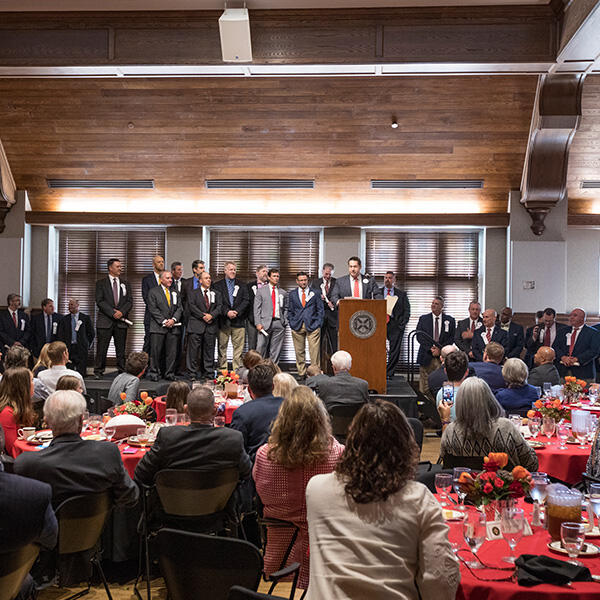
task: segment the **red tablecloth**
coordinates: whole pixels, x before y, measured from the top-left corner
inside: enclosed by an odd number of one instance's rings
[[[157,422],[164,422],[166,415],[166,400],[163,399],[167,396],[160,396],[162,397],[155,398],[152,405],[157,415]],[[225,421],[227,425],[231,423],[233,414],[240,405],[235,401],[231,401],[227,400],[225,404]],[[238,399],[242,401],[242,398]]]
[[[598,600],[600,596],[600,583],[575,583],[568,587],[561,587],[550,585],[543,585],[527,588],[511,582],[485,582],[477,580],[465,566],[461,564],[461,582],[456,595],[457,600],[559,600],[566,597],[578,598],[578,600]],[[560,560],[568,560],[567,556],[550,551],[547,547],[550,538],[548,532],[541,528],[534,528],[534,535],[523,537],[516,547],[514,555],[527,554],[544,554]],[[504,540],[486,541],[477,553],[486,565],[507,567],[507,563],[502,562],[502,558],[511,554],[508,545]],[[461,549],[467,547],[462,534],[462,521],[448,523],[450,529],[449,534],[450,541],[459,544]],[[511,572],[489,569],[476,569],[476,574],[483,578],[502,578],[508,576]],[[600,554],[593,558],[579,559],[595,574],[600,575]],[[519,506],[524,509],[530,522],[531,505],[520,501]],[[462,559],[471,560],[473,556],[467,551],[460,551]],[[589,542],[596,545],[600,544],[600,540],[590,537]]]
[[[577,444],[567,444],[567,450],[559,450],[559,440],[552,438],[550,444],[543,448],[535,450],[539,463],[539,470],[570,484],[574,484],[580,482],[582,473],[585,472],[587,462],[590,452],[590,445],[588,444],[582,449]],[[540,441],[547,442],[547,437],[539,435],[537,439]]]

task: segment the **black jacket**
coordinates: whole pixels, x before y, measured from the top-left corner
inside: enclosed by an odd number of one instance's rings
[[[81,323],[77,331],[76,344],[79,355],[87,355],[95,337],[95,334],[91,319],[86,313],[78,312],[78,319]],[[72,316],[70,313],[62,317],[59,323],[57,338],[64,343],[70,348],[72,336]]]
[[[54,312],[51,316],[52,323],[51,327],[50,338],[47,342],[46,336],[45,319],[45,314],[42,310],[42,313],[38,313],[31,317],[30,323],[31,329],[30,344],[30,348],[34,356],[38,357],[44,344],[58,340],[58,324],[62,318],[62,315]]]
[[[124,318],[128,318],[128,315],[133,306],[130,286],[127,282],[120,278],[119,300],[116,308],[114,302],[113,291],[110,278],[107,276],[96,282],[95,297],[96,303],[99,308],[96,325],[97,329],[109,329],[116,323],[119,328],[127,328],[127,324],[122,321],[117,321],[112,317],[115,309],[122,313]]]
[[[28,316],[22,309],[18,309],[17,314],[17,328],[15,326],[9,310],[5,309],[0,312],[0,340],[1,344],[10,347],[17,341],[28,348],[30,340],[30,321]]]
[[[246,284],[235,277],[234,284],[234,292],[233,305],[231,305],[226,280],[222,279],[214,283],[212,288],[220,293],[222,300],[222,314],[219,320],[219,325],[228,323],[233,327],[243,327],[248,314],[250,304],[248,288]],[[238,314],[236,318],[230,320],[227,316],[228,310],[236,310]]]

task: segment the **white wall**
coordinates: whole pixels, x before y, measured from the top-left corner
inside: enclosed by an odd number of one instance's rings
[[[335,276],[338,277],[348,274],[347,261],[350,256],[360,256],[360,251],[361,229],[356,227],[350,228],[326,228],[324,231],[324,237],[323,262],[329,262],[335,265]]]
[[[589,229],[569,227],[567,242],[567,278],[566,301],[566,312],[576,307],[581,307],[589,313],[600,314],[600,229]]]
[[[170,268],[171,262],[176,261],[182,262],[184,269],[184,277],[192,277],[191,263],[196,259],[207,260],[202,255],[202,227],[168,227],[166,237],[166,255],[165,267]]]
[[[507,304],[506,249],[506,238],[507,232],[506,228],[488,228],[485,235],[486,244],[484,249],[485,277],[484,289],[485,293],[484,299],[485,307],[495,308],[498,312]]]
[[[17,201],[5,217],[5,230],[0,236],[0,254],[3,266],[3,275],[0,279],[0,304],[5,305],[7,295],[11,293],[20,294],[26,303],[29,287],[28,282],[24,282],[24,277],[27,273],[23,263],[25,252],[25,228],[24,224],[25,208],[25,194],[17,194]]]

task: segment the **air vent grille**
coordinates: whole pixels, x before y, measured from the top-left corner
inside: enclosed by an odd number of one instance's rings
[[[206,180],[206,185],[207,189],[314,189],[315,185],[314,180],[272,179],[237,179],[233,180]]]
[[[581,184],[581,188],[586,189],[600,189],[600,180],[583,180]]]
[[[77,180],[55,179],[47,179],[48,187],[54,189],[154,189],[154,180]]]
[[[371,180],[371,188],[374,189],[479,189],[483,188],[484,180]]]

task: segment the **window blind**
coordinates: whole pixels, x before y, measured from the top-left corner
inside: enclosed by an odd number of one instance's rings
[[[126,352],[142,349],[144,334],[143,319],[145,306],[141,294],[141,279],[153,270],[152,261],[155,254],[165,255],[165,229],[115,230],[59,229],[59,284],[57,304],[57,310],[64,315],[68,312],[68,300],[72,297],[79,299],[81,311],[89,315],[95,324],[97,313],[95,301],[95,284],[97,280],[107,276],[106,260],[117,257],[121,262],[123,269],[122,276],[131,286],[133,301],[133,308],[128,317],[134,324],[128,331]],[[114,347],[111,341],[108,357],[115,358]]]

